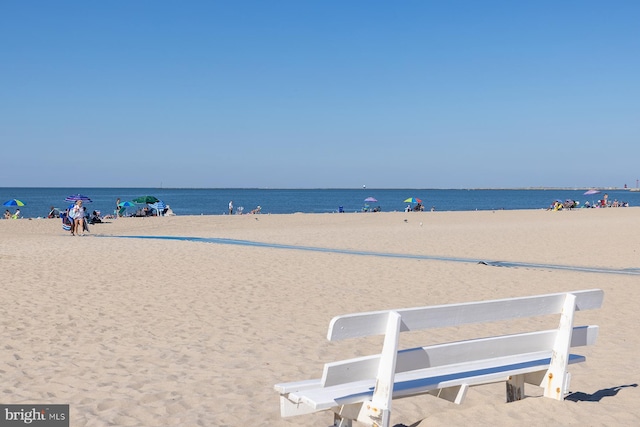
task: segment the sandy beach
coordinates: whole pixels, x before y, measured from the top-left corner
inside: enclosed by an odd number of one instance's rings
[[[551,212],[546,210],[508,211],[200,216],[121,218],[93,225],[89,236],[74,237],[62,230],[60,220],[0,220],[0,272],[3,278],[0,311],[0,404],[70,404],[71,426],[329,426],[333,419],[329,412],[281,419],[275,383],[320,377],[323,363],[378,352],[381,341],[327,343],[325,336],[330,319],[339,314],[598,288],[605,290],[604,308],[577,314],[577,324],[600,324],[597,345],[579,349],[588,361],[571,367],[573,400],[557,401],[541,398],[541,389],[527,385],[525,400],[505,404],[503,383],[472,388],[461,406],[428,396],[393,401],[392,423],[410,426],[493,425],[563,426],[640,425],[640,356],[640,336],[634,329],[639,322],[640,276],[623,272],[640,268],[640,207]],[[461,338],[452,330],[429,332],[422,345]],[[479,264],[480,260],[573,267],[560,269],[537,266],[495,267]],[[130,238],[125,236],[171,236],[234,240],[230,241],[185,241],[176,239]],[[579,267],[601,268],[609,271],[579,271]],[[476,328],[478,334],[498,332]]]

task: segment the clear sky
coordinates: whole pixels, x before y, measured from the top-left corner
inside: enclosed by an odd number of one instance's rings
[[[329,1],[284,0],[200,1],[121,0],[99,1],[1,0],[0,11],[0,186],[157,187],[361,188],[462,188],[636,186],[640,171],[640,1],[487,0]]]

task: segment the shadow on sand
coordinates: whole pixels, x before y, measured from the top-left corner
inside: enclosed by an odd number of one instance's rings
[[[594,402],[598,402],[605,397],[612,397],[618,394],[621,389],[629,387],[638,387],[638,384],[633,384],[623,385],[600,390],[592,394],[580,392],[571,393],[564,399],[575,402],[582,401]],[[424,420],[420,420],[415,423],[410,425],[402,424],[397,424],[393,427],[416,427]]]
[[[622,389],[628,387],[638,387],[638,384],[630,384],[628,385],[623,385],[605,389],[599,390],[593,394],[589,394],[581,392],[577,392],[569,394],[565,399],[566,400],[577,402],[579,401],[598,402],[605,397],[611,397],[616,395]]]
[[[423,421],[421,420],[413,424],[406,426],[408,425],[402,424],[397,424],[392,427],[416,427]]]

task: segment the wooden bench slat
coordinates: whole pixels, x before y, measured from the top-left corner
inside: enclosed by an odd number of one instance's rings
[[[336,316],[331,320],[327,337],[330,341],[384,334],[386,330],[388,311],[394,311],[400,314],[402,318],[401,332],[454,326],[465,324],[496,321],[561,313],[567,292],[535,296],[465,303],[392,310],[377,311]],[[576,295],[576,311],[599,308],[602,304],[604,293],[599,289],[571,292]]]
[[[458,365],[452,365],[444,369],[428,369],[396,375],[393,391],[393,399],[425,393],[429,391],[464,384],[470,385],[483,384],[499,380],[504,381],[511,375],[517,375],[544,370],[550,365],[551,351],[533,353],[516,358],[505,364],[504,358],[489,359],[478,362],[472,365],[465,364],[463,369]],[[318,388],[290,393],[289,399],[307,404],[317,410],[323,410],[338,406],[356,403],[372,396],[375,385],[375,379],[371,379],[342,384],[330,387]],[[571,364],[585,361],[584,355],[571,354],[569,360]]]
[[[305,390],[323,386],[320,378],[315,379],[285,383],[275,384],[274,389],[280,393],[286,393]]]
[[[544,350],[552,351],[556,330],[543,331],[492,337],[400,350],[396,362],[396,374],[412,370],[472,362],[476,360],[501,357]],[[333,362],[325,364],[321,383],[328,387],[341,383],[375,378],[380,360],[380,354]],[[575,327],[571,343],[571,347],[590,345],[596,341],[598,326],[587,326]]]

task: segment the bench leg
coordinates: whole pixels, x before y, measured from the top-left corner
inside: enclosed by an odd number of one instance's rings
[[[571,340],[572,338],[576,296],[572,294],[567,294],[561,315],[560,322],[553,349],[553,353],[548,371],[544,387],[544,396],[550,398],[557,400],[563,400],[567,384],[567,370]]]
[[[389,312],[387,321],[386,332],[378,368],[375,387],[371,402],[371,405],[366,405],[368,412],[366,421],[378,426],[385,427],[390,427],[390,417],[392,402],[399,338],[401,326],[401,316],[396,312]]]
[[[512,402],[524,399],[524,388],[525,380],[524,375],[517,375],[509,377],[506,383],[506,398],[507,402]]]
[[[428,391],[427,394],[443,399],[456,404],[461,404],[466,396],[466,394],[469,388],[469,384],[463,384],[459,386],[449,387],[441,389],[437,389]]]
[[[344,418],[337,414],[334,414],[334,418],[333,427],[352,427],[352,420],[350,419]]]

